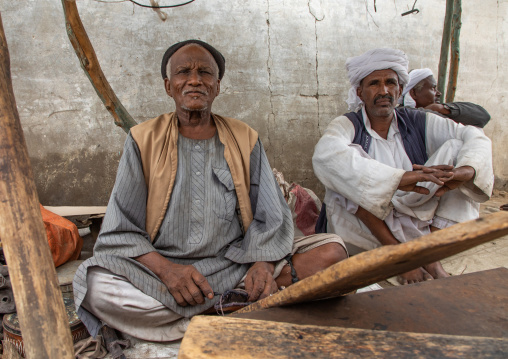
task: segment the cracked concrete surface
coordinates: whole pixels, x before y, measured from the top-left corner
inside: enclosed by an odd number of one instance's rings
[[[332,119],[347,111],[345,100],[349,86],[344,66],[346,59],[375,47],[395,47],[403,49],[410,59],[410,68],[430,67],[437,74],[441,35],[445,4],[439,0],[429,0],[418,4],[420,14],[401,17],[409,3],[405,0],[377,1],[376,12],[371,1],[327,0],[233,0],[225,2],[200,1],[178,8],[165,10],[168,19],[163,22],[155,11],[138,7],[128,2],[104,2],[85,0],[76,2],[84,24],[104,72],[120,100],[136,121],[141,122],[174,108],[165,94],[159,70],[160,60],[166,48],[174,42],[190,38],[197,38],[211,43],[223,53],[226,59],[226,73],[221,85],[223,91],[214,104],[214,112],[244,120],[259,132],[272,166],[282,171],[288,181],[298,182],[322,195],[324,190],[313,174],[311,159],[314,146]],[[60,2],[51,0],[24,0],[14,1],[0,0],[0,9],[9,47],[14,91],[32,162],[40,199],[45,205],[105,205],[113,185],[117,166],[125,138],[123,131],[117,128],[81,69],[66,34]],[[493,118],[484,131],[493,140],[496,181],[498,189],[506,189],[508,181],[507,120],[504,115],[508,109],[507,95],[508,81],[502,61],[508,54],[508,24],[502,15],[508,12],[508,1],[485,0],[480,8],[475,0],[463,0],[463,25],[461,31],[461,59],[456,100],[476,102],[484,106]]]

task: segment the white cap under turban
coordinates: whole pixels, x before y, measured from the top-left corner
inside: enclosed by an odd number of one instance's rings
[[[373,72],[379,70],[390,69],[396,72],[399,79],[399,83],[403,86],[407,84],[409,80],[408,71],[408,58],[401,50],[388,48],[381,48],[371,50],[359,56],[348,58],[346,62],[346,68],[351,86],[348,96],[347,103],[350,110],[356,110],[362,103],[361,99],[357,96],[356,91],[363,79]]]
[[[409,93],[409,91],[415,87],[418,83],[430,76],[433,76],[433,72],[428,68],[421,69],[417,69],[413,70],[409,73],[409,81],[407,86],[405,87],[399,100],[399,103],[409,107],[416,107],[416,103]]]

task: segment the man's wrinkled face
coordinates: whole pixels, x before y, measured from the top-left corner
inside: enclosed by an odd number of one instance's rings
[[[165,86],[167,94],[174,99],[177,110],[194,111],[202,111],[211,110],[212,103],[220,91],[220,81],[218,78],[218,67],[213,57],[207,50],[200,46],[195,44],[191,44],[182,47],[171,56],[170,61],[170,68],[168,72],[169,78],[165,78]]]
[[[411,97],[416,101],[416,107],[425,107],[431,104],[438,103],[440,102],[441,93],[437,89],[437,85],[436,81],[433,76],[429,76],[416,85],[410,92]]]
[[[373,72],[363,79],[357,89],[357,96],[364,102],[365,108],[369,116],[377,116],[384,117],[391,116],[399,98],[402,88],[399,84],[397,73],[390,69],[378,70]]]

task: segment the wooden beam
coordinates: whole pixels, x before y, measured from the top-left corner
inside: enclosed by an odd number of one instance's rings
[[[124,107],[114,92],[101,69],[100,65],[92,45],[81,21],[77,8],[75,0],[62,0],[66,24],[67,34],[83,69],[87,75],[98,95],[103,102],[107,110],[112,114],[115,124],[120,127],[127,133],[131,127],[137,124]]]
[[[451,50],[451,55],[449,76],[446,95],[446,102],[453,102],[457,86],[458,76],[460,57],[460,42],[461,16],[461,0],[454,0],[452,22]]]
[[[504,358],[508,350],[508,339],[397,332],[302,325],[226,317],[197,316],[193,318],[181,343],[179,354],[179,359],[210,358],[372,358],[376,357],[393,358]]]
[[[0,15],[0,200],[0,235],[9,271],[27,358],[74,358],[73,344],[67,315],[64,306],[62,295],[58,285],[57,277],[39,207],[39,203],[26,145],[17,110],[11,81],[9,53]]]
[[[321,300],[268,309],[246,313],[232,313],[229,317],[306,325],[312,325],[389,331],[394,332],[412,332],[434,334],[508,338],[508,269],[503,267],[495,269],[405,285]]]
[[[273,307],[327,298],[346,294],[352,291],[419,267],[442,259],[466,250],[504,235],[508,234],[508,212],[502,211],[478,219],[455,225],[408,242],[390,246],[385,246],[361,253],[333,265],[324,270],[298,282],[275,294],[252,304],[236,312],[243,313]]]
[[[442,38],[440,58],[437,83],[438,83],[438,91],[442,93],[441,101],[444,101],[445,88],[445,84],[447,69],[449,53],[451,33],[453,8],[454,0],[446,0],[446,11],[444,21]]]

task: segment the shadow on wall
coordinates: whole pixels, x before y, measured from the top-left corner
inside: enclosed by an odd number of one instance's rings
[[[49,153],[42,159],[32,157],[31,162],[40,202],[46,206],[103,206],[107,205],[111,191],[113,187],[120,154],[103,151],[97,151],[90,153],[79,151],[68,153]],[[72,203],[67,203],[68,198],[72,198]]]

